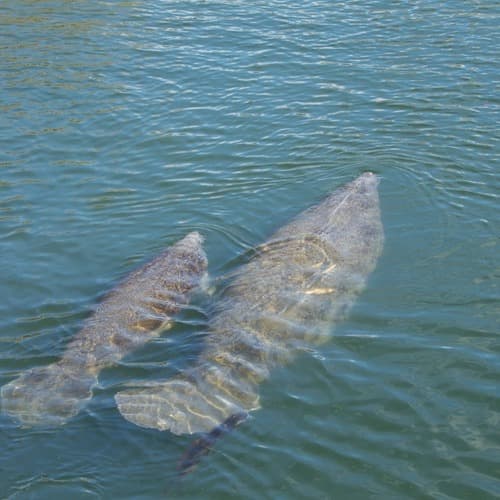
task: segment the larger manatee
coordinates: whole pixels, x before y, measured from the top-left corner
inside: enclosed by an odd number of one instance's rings
[[[203,239],[199,233],[193,231],[149,262],[130,274],[107,295],[68,345],[61,359],[53,364],[28,370],[1,388],[2,410],[25,425],[46,425],[61,424],[76,414],[91,396],[92,387],[96,384],[99,372],[104,368],[111,365],[158,334],[168,323],[172,317],[188,300],[190,292],[197,286],[207,267],[207,261],[202,246]]]
[[[378,179],[373,173],[366,173],[329,195],[321,204],[307,210],[274,234],[257,252],[256,256],[241,269],[216,306],[215,314],[211,320],[205,346],[195,365],[178,376],[140,389],[120,391],[115,397],[119,410],[126,419],[140,426],[170,431],[176,434],[206,432],[230,422],[232,417],[259,408],[259,384],[269,376],[272,369],[291,360],[298,351],[329,339],[334,324],[342,320],[363,288],[383,248],[383,234],[377,189]]]

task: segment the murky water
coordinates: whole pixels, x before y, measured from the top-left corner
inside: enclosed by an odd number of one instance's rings
[[[498,3],[491,1],[342,2],[138,1],[19,1],[0,4],[0,239],[0,386],[27,369],[55,362],[101,298],[124,274],[194,229],[204,235],[214,288],[248,258],[249,252],[294,215],[368,169],[378,174],[386,247],[376,269],[347,321],[334,330],[331,342],[300,356],[294,363],[276,371],[261,389],[261,409],[218,443],[193,473],[176,482],[175,465],[193,438],[139,428],[122,419],[112,396],[132,382],[168,377],[192,363],[202,345],[209,299],[197,296],[172,330],[102,373],[90,404],[63,427],[23,428],[3,414],[0,418],[0,494],[7,498],[143,498],[170,495],[176,498],[441,498],[497,498],[500,491],[500,400],[499,283],[500,183]]]

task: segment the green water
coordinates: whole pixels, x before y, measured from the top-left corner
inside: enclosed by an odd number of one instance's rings
[[[192,474],[175,483],[175,465],[193,438],[139,428],[121,418],[112,396],[132,381],[165,378],[191,362],[199,351],[206,320],[201,297],[169,333],[102,373],[91,403],[66,425],[56,428],[22,428],[6,416],[0,415],[0,497],[5,498],[164,498],[192,498],[347,499],[390,498],[487,499],[500,497],[500,361],[499,318],[500,75],[498,25],[500,10],[496,1],[261,1],[7,1],[0,2],[0,375],[1,386],[27,369],[54,362],[101,298],[123,275],[191,230],[205,234],[212,278],[223,277],[238,267],[252,249],[293,216],[339,186],[370,169],[381,176],[380,193],[386,237],[385,249],[374,274],[347,321],[334,331],[330,343],[302,355],[292,364],[279,370],[262,386],[260,410],[219,443]]]

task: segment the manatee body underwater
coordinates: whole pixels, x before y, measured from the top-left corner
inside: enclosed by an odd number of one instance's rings
[[[190,293],[199,283],[207,269],[207,260],[202,247],[203,239],[199,233],[193,231],[158,256],[129,275],[105,297],[68,345],[61,359],[53,364],[28,370],[1,388],[2,410],[26,426],[62,424],[77,413],[90,398],[99,373],[102,369],[113,364],[160,333],[172,319],[173,315],[188,302]]]
[[[362,290],[382,251],[384,238],[379,204],[377,175],[366,173],[335,191],[319,204],[307,210],[276,232],[256,253],[249,263],[240,268],[231,284],[223,292],[209,323],[204,348],[193,366],[171,379],[117,393],[115,397],[119,410],[125,418],[139,426],[170,431],[175,434],[208,433],[217,437],[220,433],[212,430],[226,428],[235,415],[244,415],[259,408],[259,384],[270,376],[273,368],[290,362],[299,351],[328,340],[336,323],[343,319]],[[214,439],[207,439],[194,445],[188,455],[188,467],[206,453]]]

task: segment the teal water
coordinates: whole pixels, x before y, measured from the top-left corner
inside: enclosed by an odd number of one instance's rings
[[[1,386],[27,369],[54,362],[101,298],[123,275],[191,230],[205,234],[211,277],[225,276],[243,262],[249,250],[266,239],[278,227],[340,185],[370,169],[381,176],[380,193],[386,237],[385,250],[374,274],[347,321],[334,331],[331,342],[304,355],[275,373],[261,388],[262,409],[220,442],[192,474],[175,483],[175,464],[193,438],[139,428],[121,418],[112,396],[133,380],[164,378],[191,362],[199,349],[205,324],[201,297],[169,333],[104,372],[90,404],[66,425],[56,428],[22,428],[5,415],[0,416],[0,493],[2,498],[161,498],[168,491],[175,498],[363,499],[370,498],[490,499],[500,497],[500,359],[499,318],[500,74],[498,26],[500,10],[496,1],[268,1],[5,1],[0,4],[0,377]]]

